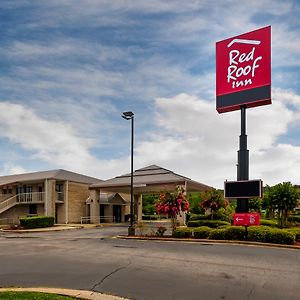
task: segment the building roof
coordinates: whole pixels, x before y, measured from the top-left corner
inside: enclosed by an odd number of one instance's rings
[[[38,181],[48,179],[62,180],[66,180],[74,182],[90,184],[93,184],[102,182],[102,180],[92,177],[87,176],[69,171],[61,169],[56,169],[58,170],[53,170],[36,172],[20,174],[4,176],[0,176],[0,185],[7,185],[19,182],[27,182]]]
[[[167,169],[160,167],[156,165],[152,165],[147,167],[139,169],[134,171],[133,176],[133,181],[134,193],[150,193],[164,191],[174,191],[177,185],[181,185],[186,186],[187,191],[205,191],[213,188],[199,182],[194,181],[186,177],[175,173]],[[90,185],[90,189],[99,189],[102,191],[130,193],[131,174],[129,173],[98,183]]]

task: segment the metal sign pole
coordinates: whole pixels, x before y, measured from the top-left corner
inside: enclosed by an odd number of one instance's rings
[[[237,168],[238,166],[237,179],[238,181],[243,180],[249,180],[249,150],[247,150],[247,145],[246,124],[246,107],[242,105],[241,110],[241,134],[239,138],[239,144],[240,148],[238,152],[238,163]],[[241,213],[248,212],[249,209],[248,198],[244,198],[242,199],[237,199],[237,206],[236,211],[237,213]]]

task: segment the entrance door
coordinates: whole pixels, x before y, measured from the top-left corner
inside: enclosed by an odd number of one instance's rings
[[[105,221],[105,205],[101,204],[100,205],[100,223],[106,222]]]
[[[113,205],[113,214],[115,222],[121,222],[122,214],[121,215],[122,210],[122,206],[120,205]]]

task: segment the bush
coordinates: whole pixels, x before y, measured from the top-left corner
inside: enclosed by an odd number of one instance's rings
[[[189,221],[204,220],[209,220],[211,219],[211,215],[207,214],[208,215],[202,214],[191,214],[189,220]]]
[[[277,222],[272,220],[261,219],[260,221],[260,225],[273,227],[277,227]]]
[[[180,227],[182,228],[178,228],[173,232],[172,236],[176,238],[190,238],[192,236],[192,232],[190,228],[184,227]]]
[[[202,226],[202,227],[195,228],[193,231],[194,238],[201,239],[207,239],[211,230],[212,230],[211,228],[206,226]]]
[[[266,232],[271,229],[270,228],[269,226],[252,226],[248,228],[248,234],[247,239],[250,241],[265,242],[265,240]]]
[[[267,226],[253,226],[248,229],[248,240],[253,241],[269,243],[286,244],[294,244],[295,238],[295,234],[292,233],[287,230],[275,228],[271,228]]]
[[[292,215],[288,216],[288,221],[292,223],[296,223],[294,224],[300,223],[300,215]]]
[[[225,221],[213,220],[198,220],[194,221],[189,221],[187,225],[189,227],[196,227],[207,226],[211,228],[218,228],[220,226],[226,225],[230,225],[230,223]]]
[[[225,236],[227,240],[244,240],[245,236],[245,227],[243,226],[232,226],[224,229],[225,231]]]
[[[295,238],[297,242],[300,242],[300,228],[289,228],[291,229],[287,229],[287,231],[295,235]]]
[[[212,229],[209,234],[208,238],[214,240],[226,240],[226,229]]]
[[[232,226],[228,227],[228,226],[225,228],[219,228],[211,230],[210,234],[209,235],[209,239],[222,240],[244,240],[245,232],[245,227],[243,226]]]
[[[20,225],[25,228],[28,229],[37,228],[41,228],[54,226],[54,222],[55,218],[54,217],[44,216],[40,216],[36,217],[20,218]]]

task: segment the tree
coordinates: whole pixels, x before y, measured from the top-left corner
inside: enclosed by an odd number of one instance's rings
[[[218,190],[215,189],[210,191],[205,192],[205,193],[203,197],[204,200],[200,203],[200,206],[206,210],[210,209],[211,213],[211,219],[213,219],[215,213],[221,208],[226,208],[228,204],[228,201],[224,199],[222,192]]]
[[[143,202],[143,207],[142,211],[144,215],[154,215],[155,211],[156,213],[155,202],[157,198],[157,194],[145,194],[144,196],[143,194],[143,199],[142,204]]]
[[[190,212],[190,213],[195,214],[204,214],[205,210],[200,206],[200,204],[203,200],[203,198],[204,192],[193,192],[189,194]]]
[[[249,207],[250,211],[260,212],[262,205],[262,199],[260,198],[250,198],[249,201]]]
[[[297,206],[299,197],[299,193],[296,187],[289,182],[284,182],[268,188],[264,197],[266,205],[270,205],[270,211],[277,213],[277,217],[278,221],[280,227],[283,227],[287,225],[287,220],[289,211],[293,210]]]
[[[166,192],[161,192],[157,201],[155,205],[157,210],[157,213],[167,215],[170,219],[171,217],[172,227],[172,232],[173,234],[176,229],[177,223],[177,216],[181,214],[183,212],[188,212],[190,208],[190,205],[188,200],[185,196],[183,187],[179,186],[177,186],[176,190],[174,193]]]

